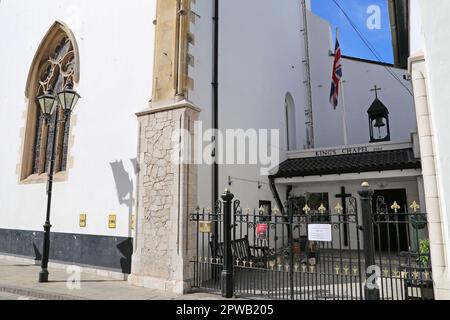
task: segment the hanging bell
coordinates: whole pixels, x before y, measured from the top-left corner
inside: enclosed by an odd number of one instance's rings
[[[382,117],[377,117],[376,120],[374,127],[378,128],[385,127],[386,125],[384,121],[384,118]]]

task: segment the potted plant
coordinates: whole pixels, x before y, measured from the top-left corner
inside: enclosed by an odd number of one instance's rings
[[[428,268],[429,268],[430,256],[430,243],[429,239],[423,239],[419,241],[419,254],[418,261],[421,267]]]
[[[419,251],[418,262],[421,269],[426,271],[431,270],[430,265],[430,243],[429,239],[423,239],[419,241]],[[422,299],[426,300],[430,300],[434,299],[434,291],[433,282],[429,280],[423,280],[421,286],[421,293]]]

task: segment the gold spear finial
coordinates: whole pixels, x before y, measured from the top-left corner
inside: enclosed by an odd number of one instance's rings
[[[311,211],[311,208],[306,204],[303,209],[303,212],[308,215]]]
[[[416,212],[420,209],[420,205],[414,200],[410,207],[413,211],[414,213],[418,213]]]
[[[395,213],[399,213],[398,212],[401,208],[396,201],[395,201],[391,207],[391,209],[393,209]]]
[[[319,213],[323,215],[327,210],[328,209],[324,206],[323,202],[320,207],[318,209]]]
[[[337,203],[337,204],[334,209],[335,209],[335,210],[338,214],[342,214],[343,212],[343,208],[341,204],[342,203]]]

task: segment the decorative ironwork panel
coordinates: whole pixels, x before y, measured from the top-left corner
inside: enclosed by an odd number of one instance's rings
[[[232,240],[230,244],[234,263],[233,277],[235,295],[274,299],[311,300],[360,300],[367,299],[364,286],[367,270],[374,270],[375,280],[381,299],[390,300],[427,299],[433,296],[432,274],[430,257],[426,214],[418,212],[420,205],[416,200],[408,206],[402,206],[398,203],[386,204],[382,196],[373,200],[374,208],[373,212],[360,212],[357,199],[349,196],[345,203],[346,211],[341,204],[332,212],[323,204],[313,211],[307,203],[295,199],[286,202],[284,208],[266,212],[260,209],[242,208],[239,200],[235,200],[231,209],[232,221]],[[220,292],[225,249],[223,238],[223,215],[222,206],[218,203],[215,210],[198,208],[197,213],[191,215],[191,219],[197,223],[197,255],[193,261],[195,272],[195,286],[204,290]],[[374,231],[376,266],[366,266],[364,252],[362,218],[364,214],[367,218]],[[402,208],[410,208],[411,212],[399,213]],[[212,232],[204,232],[206,228],[202,224],[207,225]]]

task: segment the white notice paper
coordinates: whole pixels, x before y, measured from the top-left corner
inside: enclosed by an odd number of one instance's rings
[[[312,224],[308,225],[308,237],[309,241],[326,242],[332,242],[332,225],[330,224]]]

